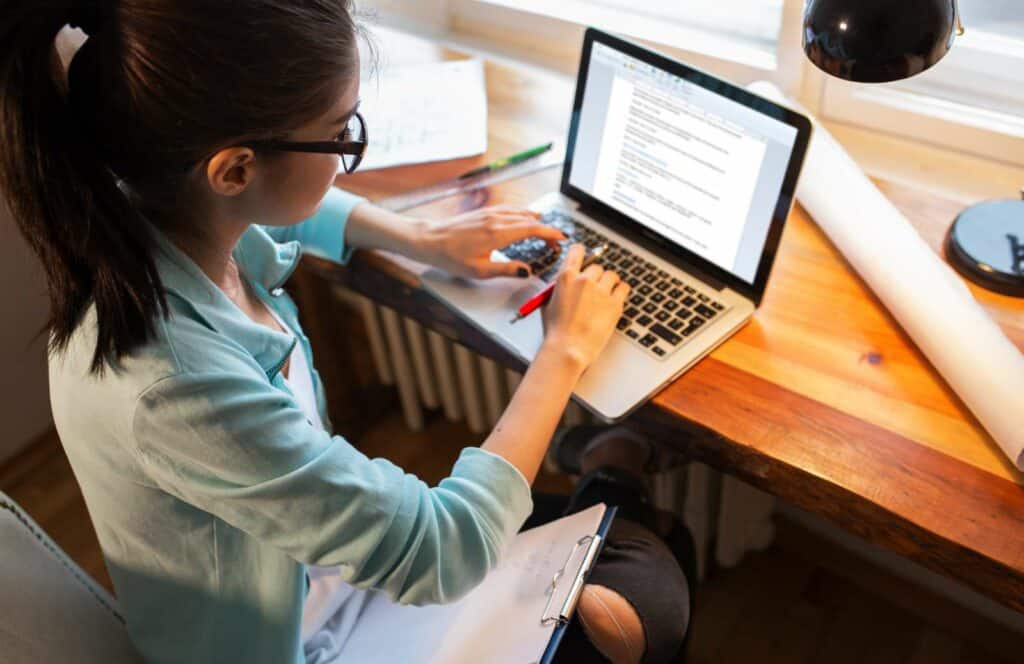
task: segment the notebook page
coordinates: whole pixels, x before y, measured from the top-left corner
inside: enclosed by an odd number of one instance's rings
[[[367,124],[368,144],[365,156],[359,167],[360,171],[479,155],[487,150],[487,102],[484,70],[482,60],[470,59],[388,67],[384,67],[377,76],[362,81],[360,110]]]

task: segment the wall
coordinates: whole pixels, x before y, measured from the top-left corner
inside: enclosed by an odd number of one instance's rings
[[[42,270],[36,258],[18,232],[9,212],[0,204],[0,283],[5,287],[0,302],[0,373],[0,422],[4,423],[0,437],[0,463],[11,457],[52,425],[49,405],[46,363],[45,338],[37,335],[46,320],[48,308]]]

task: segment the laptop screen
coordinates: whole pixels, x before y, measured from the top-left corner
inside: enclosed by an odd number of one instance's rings
[[[797,128],[597,41],[590,55],[568,183],[663,237],[753,285],[798,133]]]

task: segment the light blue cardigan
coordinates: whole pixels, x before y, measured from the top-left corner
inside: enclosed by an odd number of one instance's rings
[[[95,311],[89,311],[65,354],[50,358],[50,387],[55,424],[84,493],[132,638],[147,660],[159,662],[301,662],[300,624],[306,587],[304,565],[339,566],[353,586],[381,589],[403,604],[449,603],[471,590],[497,562],[506,544],[532,510],[530,487],[518,470],[500,457],[473,447],[463,450],[449,477],[433,488],[384,459],[369,459],[342,439],[311,427],[278,372],[292,349],[291,337],[251,322],[187,256],[159,237],[158,265],[172,314],[158,323],[156,338],[99,378],[87,375],[96,337]],[[309,342],[301,332],[292,300],[279,288],[295,268],[302,248],[345,262],[350,252],[343,243],[345,221],[359,198],[333,189],[314,218],[288,228],[251,227],[239,242],[234,256],[258,294],[294,330],[312,367]],[[313,370],[319,409],[327,422],[321,383]]]

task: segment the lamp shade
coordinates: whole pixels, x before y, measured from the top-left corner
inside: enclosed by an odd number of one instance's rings
[[[956,0],[809,0],[804,16],[803,31],[803,47],[809,59],[818,67],[830,75],[857,82],[874,83],[893,81],[913,76],[929,68],[941,59],[950,49],[957,26]]]

